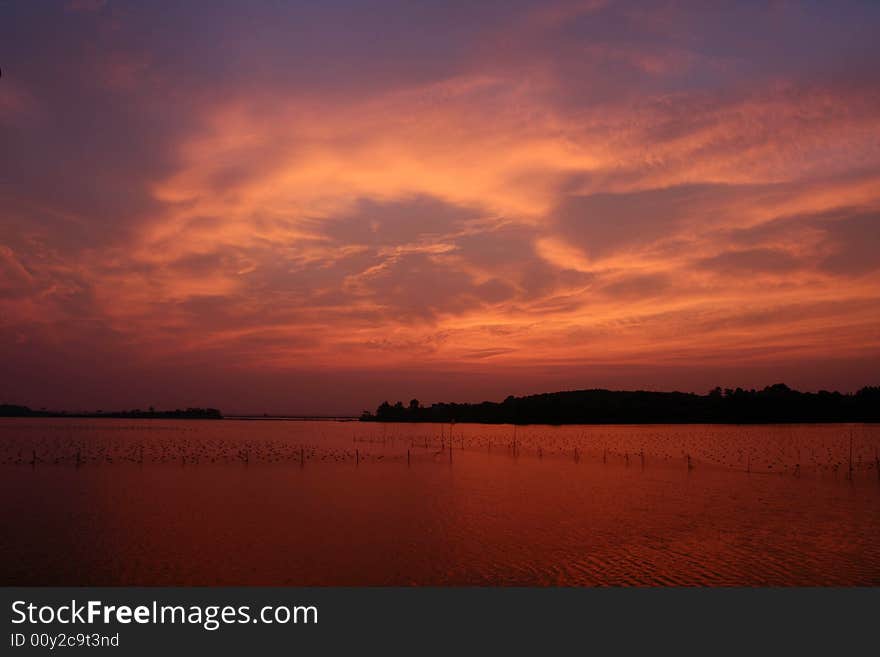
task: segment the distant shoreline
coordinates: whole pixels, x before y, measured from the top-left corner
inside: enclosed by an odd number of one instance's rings
[[[880,422],[880,387],[866,387],[853,394],[824,391],[816,393],[796,391],[781,383],[756,390],[715,388],[706,395],[691,393],[643,391],[616,391],[597,389],[555,392],[519,397],[509,396],[502,402],[462,403],[440,403],[425,407],[415,398],[407,404],[383,402],[374,413],[364,412],[360,420],[366,422],[451,422],[524,425],[533,424],[557,425],[580,424],[778,424],[867,423]]]
[[[535,422],[515,422],[464,420],[460,421],[438,420],[365,420],[359,416],[331,417],[318,416],[310,417],[268,416],[224,416],[210,419],[234,422],[263,421],[294,422],[364,422],[406,424],[474,424],[490,426],[510,425],[514,426],[611,426],[692,425],[696,426],[727,425],[755,426],[764,425],[782,425],[877,424],[880,420],[809,420],[736,422],[719,420],[715,421],[631,421]],[[82,414],[46,414],[42,415],[0,415],[0,420],[9,419],[106,419],[168,420],[209,419],[193,417],[162,417],[158,416],[140,417],[99,414],[92,415]]]
[[[365,410],[360,416],[334,415],[274,415],[264,414],[224,415],[217,408],[194,408],[157,410],[153,408],[116,411],[65,411],[35,410],[23,405],[0,404],[0,417],[32,418],[127,419],[224,419],[244,421],[308,421],[428,423],[458,423],[562,426],[567,425],[723,424],[781,424],[880,423],[880,386],[865,387],[852,394],[826,391],[800,392],[780,383],[757,390],[715,388],[704,395],[694,393],[592,389],[545,393],[521,397],[508,396],[503,402],[459,403],[437,403],[423,407],[416,398],[407,404],[382,402],[373,414]]]
[[[221,412],[214,408],[192,408],[168,410],[158,410],[150,409],[146,410],[136,409],[124,411],[98,411],[92,412],[82,411],[72,412],[62,411],[36,410],[21,405],[1,404],[0,409],[0,417],[31,418],[82,418],[95,419],[99,418],[120,419],[196,419],[215,420],[224,418]]]
[[[344,422],[357,421],[361,418],[358,416],[343,416],[345,415],[334,416],[312,415],[314,416],[298,415],[227,415],[222,418],[228,420],[251,421],[280,420],[283,421],[333,421]]]
[[[65,411],[35,410],[25,406],[0,404],[0,418],[56,418],[107,419],[196,419],[252,421],[277,420],[286,421],[332,421],[347,422],[360,420],[358,415],[276,415],[264,414],[224,415],[218,409],[208,408],[204,409],[194,408],[186,409],[145,411],[138,409],[127,411],[95,412],[83,411],[71,412]]]

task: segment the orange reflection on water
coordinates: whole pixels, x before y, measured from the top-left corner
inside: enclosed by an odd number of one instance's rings
[[[880,576],[880,481],[872,455],[880,443],[880,427],[857,425],[785,426],[684,426],[544,427],[404,425],[316,422],[216,422],[13,420],[0,423],[2,469],[3,581],[8,584],[497,585],[879,585]],[[850,474],[849,449],[851,434],[854,457]]]

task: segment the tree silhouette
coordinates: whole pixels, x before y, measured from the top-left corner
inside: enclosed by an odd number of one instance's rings
[[[375,415],[365,413],[360,419],[369,421],[520,423],[568,424],[629,423],[686,423],[837,422],[880,422],[880,387],[866,387],[853,394],[823,391],[816,393],[800,392],[780,383],[756,390],[714,388],[705,395],[676,392],[585,390],[550,393],[520,397],[509,396],[500,403],[486,401],[474,404],[440,403],[424,407],[414,398],[406,408],[398,401],[393,407],[386,401],[377,408]]]

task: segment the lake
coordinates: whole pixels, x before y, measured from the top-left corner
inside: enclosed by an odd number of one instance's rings
[[[880,425],[684,425],[544,426],[404,424],[265,420],[149,420],[28,418],[0,420],[0,567],[5,585],[880,585]]]

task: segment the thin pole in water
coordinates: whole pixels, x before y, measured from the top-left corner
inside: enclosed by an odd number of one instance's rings
[[[848,479],[852,479],[853,475],[853,461],[852,457],[853,453],[853,438],[852,429],[850,429],[849,452]]]
[[[407,464],[409,467],[410,463],[410,449],[408,449],[407,452]]]
[[[356,449],[356,465],[359,465],[359,451],[360,450]]]

